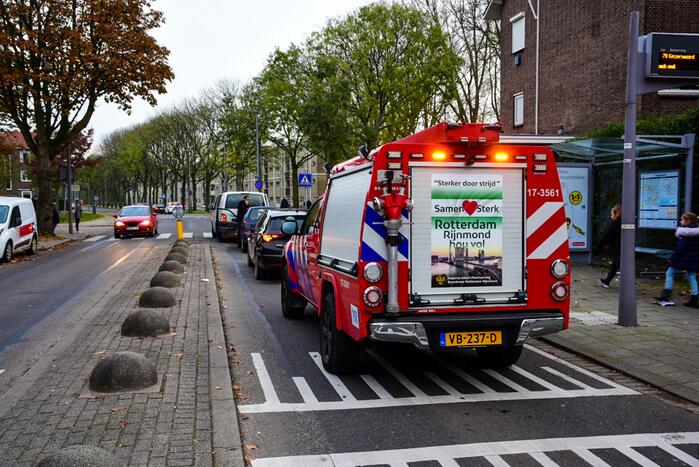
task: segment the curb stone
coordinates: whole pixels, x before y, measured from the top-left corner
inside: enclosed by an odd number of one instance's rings
[[[207,275],[210,279],[206,286],[206,293],[208,316],[208,326],[210,365],[210,384],[212,423],[212,440],[214,455],[214,464],[224,466],[245,466],[237,409],[232,389],[232,383],[228,360],[225,337],[220,308],[210,247],[208,245],[204,247]]]

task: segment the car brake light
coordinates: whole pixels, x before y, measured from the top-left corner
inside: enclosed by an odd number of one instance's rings
[[[567,284],[563,282],[556,282],[551,289],[551,295],[554,300],[558,301],[562,301],[568,298],[569,293],[569,289]]]
[[[223,212],[220,216],[220,221],[223,222],[227,222],[228,218],[226,214],[224,213]]]
[[[279,234],[264,234],[263,233],[262,238],[264,242],[269,242],[275,239],[281,238],[283,236]]]
[[[507,161],[508,159],[508,155],[505,153],[496,153],[495,156],[494,155],[496,161]]]
[[[446,156],[447,155],[443,152],[436,152],[432,154],[432,158],[435,160],[445,160]]]

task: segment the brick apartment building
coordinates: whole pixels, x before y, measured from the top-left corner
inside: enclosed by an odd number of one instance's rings
[[[626,79],[626,70],[630,15],[632,11],[640,11],[640,35],[652,32],[672,32],[699,33],[699,0],[491,0],[484,18],[501,21],[501,119],[506,134],[556,134],[562,125],[566,134],[581,134],[612,121],[623,121]],[[638,117],[680,113],[699,104],[699,88],[680,92],[661,91],[639,97]],[[538,113],[536,79],[537,71],[537,7],[538,11]]]
[[[36,188],[33,187],[28,164],[31,154],[20,132],[3,132],[0,136],[4,141],[12,150],[10,154],[0,154],[0,196],[19,196],[31,199],[35,199],[37,195]]]

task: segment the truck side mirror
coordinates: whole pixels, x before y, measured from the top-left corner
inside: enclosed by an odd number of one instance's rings
[[[286,218],[282,225],[281,228],[282,233],[286,234],[287,235],[294,235],[297,233],[298,229],[298,225],[296,221],[293,217]]]

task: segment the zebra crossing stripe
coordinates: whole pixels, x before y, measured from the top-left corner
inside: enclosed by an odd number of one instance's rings
[[[606,466],[605,462],[589,451],[599,449],[612,449],[643,466],[657,466],[654,462],[636,449],[657,447],[689,465],[699,465],[699,460],[674,446],[678,444],[699,444],[699,432],[681,432],[679,433],[656,433],[543,439],[490,442],[377,451],[351,452],[281,457],[259,458],[252,460],[251,465],[255,467],[280,466],[335,466],[340,467],[362,465],[404,465],[421,462],[437,462],[442,465],[458,465],[456,459],[483,458],[495,467],[508,466],[501,456],[514,455],[527,455],[543,466],[557,466],[546,453],[551,452],[570,451],[594,466]]]
[[[367,399],[357,399],[338,376],[328,373],[323,367],[320,355],[316,352],[308,353],[322,375],[342,400],[319,401],[305,377],[299,376],[292,378],[303,402],[282,402],[276,390],[260,353],[252,353],[252,359],[265,399],[263,403],[238,405],[240,413],[270,413],[344,410],[454,403],[468,403],[513,400],[536,400],[560,398],[597,397],[628,395],[637,395],[637,392],[594,374],[589,371],[532,347],[526,346],[529,350],[539,353],[554,363],[568,367],[578,375],[584,375],[599,382],[601,387],[592,387],[575,377],[546,366],[539,367],[540,372],[551,375],[554,379],[550,381],[514,365],[510,369],[541,389],[529,389],[496,370],[483,370],[483,372],[499,384],[506,386],[509,390],[503,391],[490,386],[464,370],[448,362],[438,361],[435,367],[440,367],[456,376],[480,392],[474,393],[462,393],[431,370],[422,372],[422,376],[441,389],[444,394],[428,395],[413,381],[392,365],[374,350],[367,350],[368,355],[407,391],[412,395],[408,397],[394,397],[373,375],[359,375],[377,398]],[[557,380],[563,380],[574,387],[565,389],[556,385]]]
[[[6,371],[5,369],[0,369],[0,375]]]
[[[84,240],[86,242],[95,242],[104,238],[105,238],[105,235],[100,235],[92,237],[91,237]]]
[[[212,238],[212,233],[210,232],[204,232],[203,235],[204,238]]]
[[[162,233],[156,238],[159,239],[167,239],[171,237],[172,235],[172,233]]]

